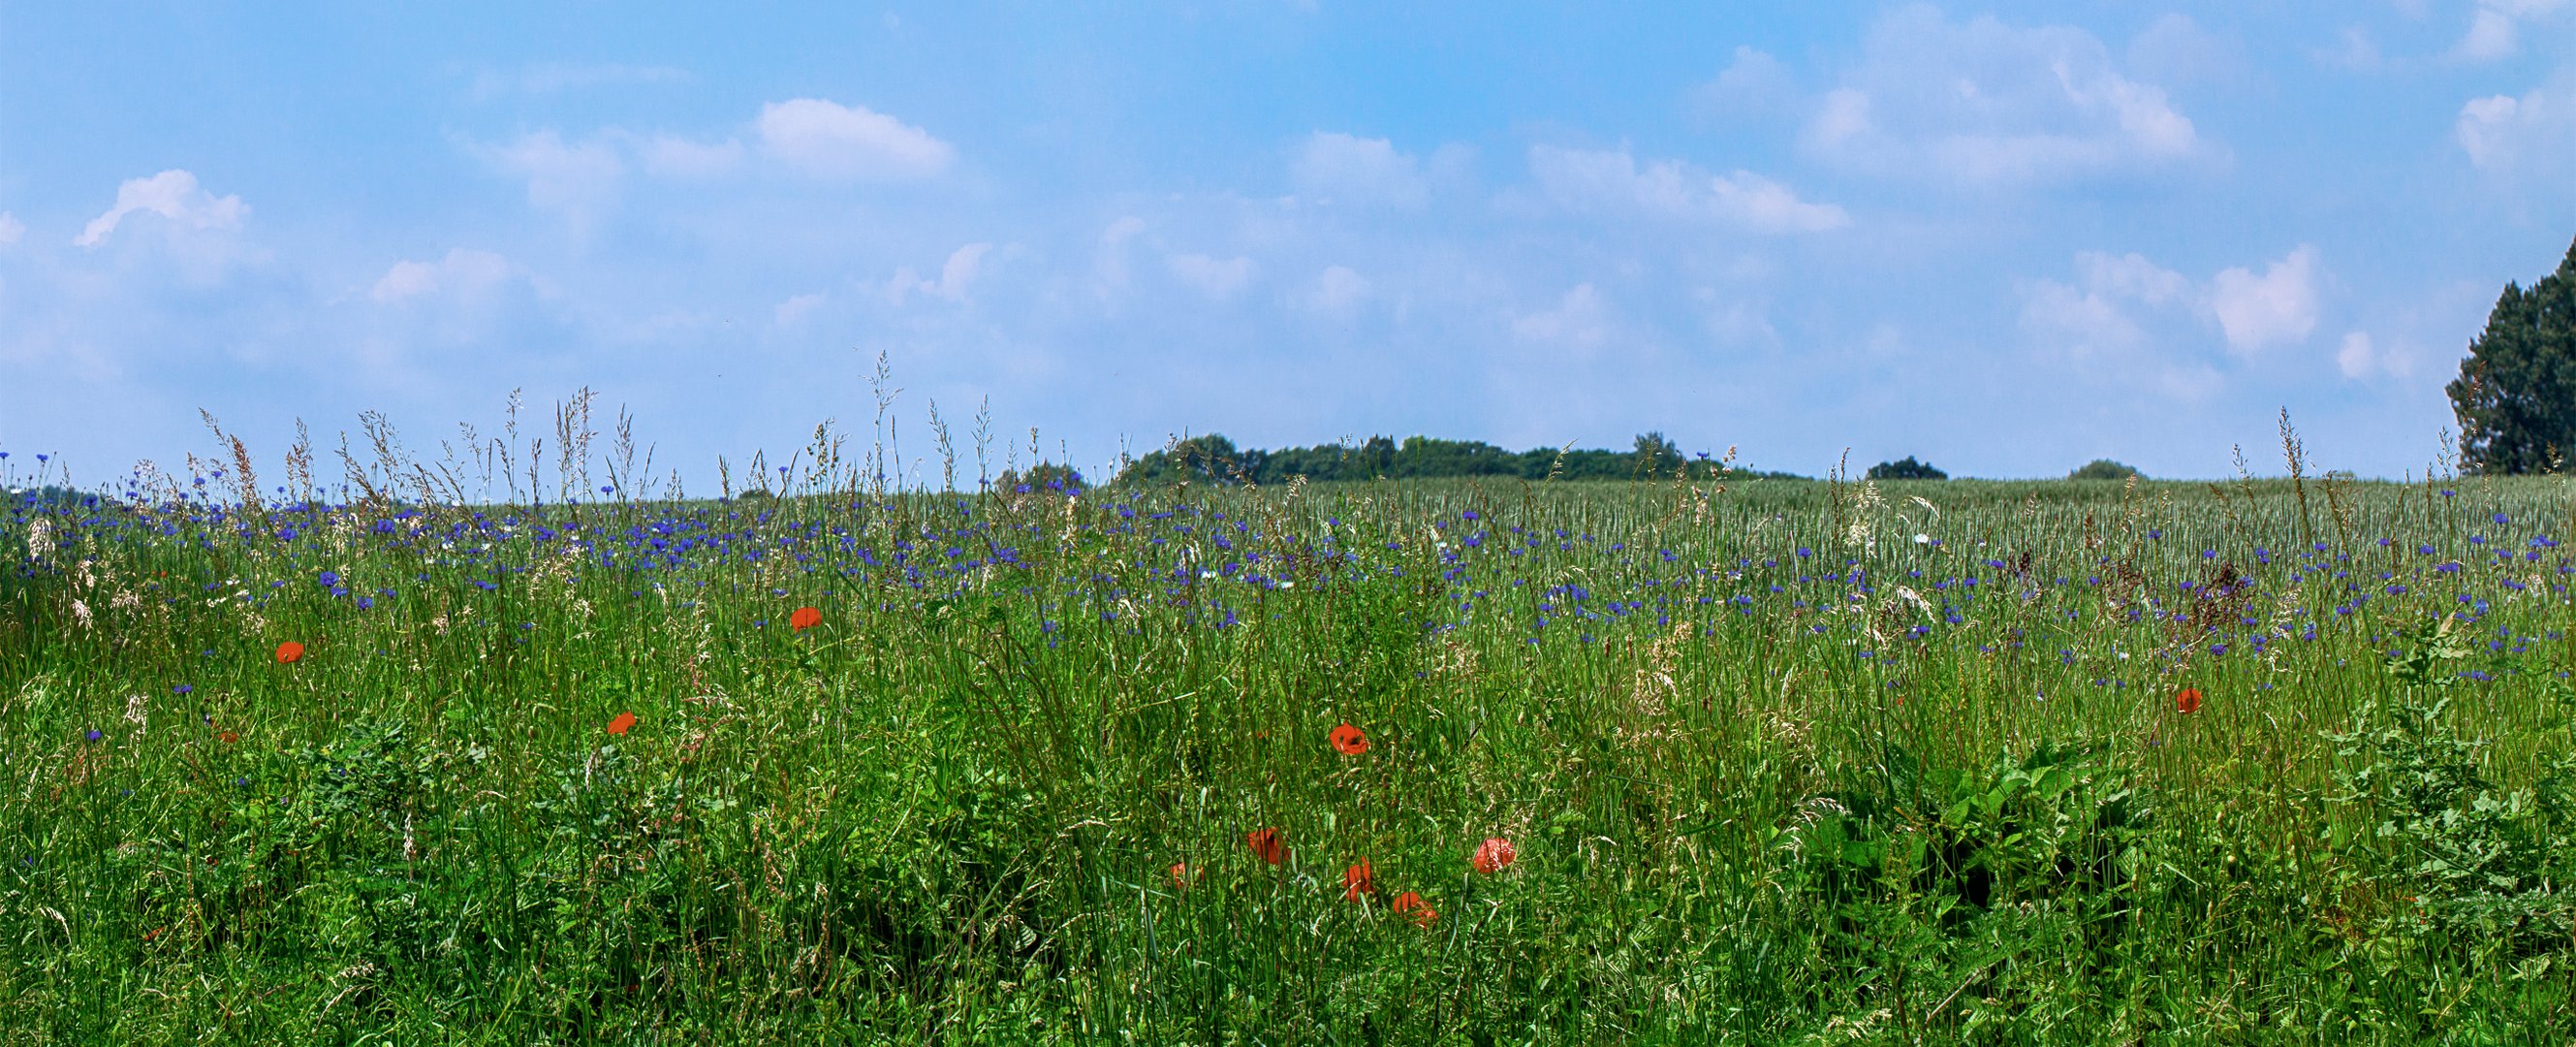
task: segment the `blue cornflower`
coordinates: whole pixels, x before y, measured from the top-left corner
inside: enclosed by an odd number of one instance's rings
[[[100,740],[102,736],[102,732],[95,728],[90,728],[85,733],[85,739],[91,742],[95,742]]]

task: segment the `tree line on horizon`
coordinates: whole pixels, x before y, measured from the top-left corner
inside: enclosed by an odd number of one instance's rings
[[[1114,479],[1120,484],[1173,482],[1281,484],[1299,476],[1311,481],[1485,477],[1528,480],[1653,480],[1712,471],[1721,463],[1705,454],[1687,455],[1659,431],[1639,434],[1628,451],[1542,447],[1516,452],[1487,442],[1411,436],[1400,441],[1382,434],[1357,444],[1342,443],[1280,449],[1240,448],[1220,433],[1182,439],[1130,462]],[[1808,479],[1795,474],[1729,467],[1724,475],[1737,479]]]

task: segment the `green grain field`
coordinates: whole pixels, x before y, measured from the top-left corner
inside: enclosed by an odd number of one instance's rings
[[[1695,474],[1657,481],[992,487],[964,495],[890,487],[829,459],[722,499],[630,496],[587,477],[470,499],[386,471],[350,488],[266,495],[246,475],[140,476],[97,493],[27,488],[0,517],[0,1042],[13,1043],[2566,1043],[2576,1025],[2574,607],[2567,596],[2576,491],[2561,480],[1832,483]]]

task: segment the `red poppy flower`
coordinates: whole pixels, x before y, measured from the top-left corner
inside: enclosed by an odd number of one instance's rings
[[[1390,903],[1390,911],[1399,915],[1411,914],[1417,925],[1427,929],[1437,918],[1437,912],[1414,892],[1408,891],[1400,894]]]
[[[2191,688],[2184,688],[2176,694],[2176,707],[2179,712],[2185,714],[2195,713],[2201,706],[2202,696],[2198,690]]]
[[[217,736],[220,741],[228,744],[238,742],[238,736],[236,732],[229,730],[220,730]]]
[[[289,641],[280,644],[276,649],[275,654],[276,661],[283,664],[296,662],[301,658],[304,652],[304,645],[299,642]]]
[[[1359,755],[1366,752],[1369,746],[1367,736],[1358,728],[1346,722],[1334,728],[1330,735],[1330,743],[1338,751],[1346,755]]]
[[[1276,866],[1283,862],[1286,853],[1280,837],[1280,830],[1274,826],[1247,833],[1247,842],[1253,852],[1268,864]]]
[[[1497,837],[1484,840],[1476,849],[1471,860],[1474,868],[1479,873],[1492,874],[1510,865],[1516,857],[1512,844],[1504,838]]]
[[[1362,857],[1358,863],[1347,868],[1345,874],[1345,900],[1354,902],[1359,901],[1362,895],[1372,895],[1376,893],[1371,865],[1368,859]]]
[[[816,607],[807,606],[798,608],[790,614],[789,623],[794,631],[800,631],[820,625],[823,617]]]
[[[612,735],[624,735],[632,728],[637,721],[637,717],[631,711],[622,712],[610,721],[606,729]]]
[[[1186,889],[1190,882],[1196,878],[1196,871],[1184,862],[1175,862],[1169,868],[1168,872],[1170,883],[1175,890],[1181,890]]]

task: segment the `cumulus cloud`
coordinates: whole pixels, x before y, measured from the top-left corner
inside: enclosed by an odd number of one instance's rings
[[[1511,320],[1512,333],[1521,340],[1587,351],[1598,349],[1608,341],[1611,331],[1610,308],[1590,282],[1584,282],[1568,290],[1551,309],[1516,314]]]
[[[1641,170],[1629,151],[1577,150],[1538,145],[1530,150],[1530,167],[1542,191],[1557,204],[1574,211],[1623,213],[1670,220],[1716,220],[1766,232],[1817,232],[1847,227],[1851,220],[1840,206],[1802,201],[1790,189],[1746,170],[1715,176],[1681,161],[1654,161]]]
[[[2378,344],[2366,331],[2354,330],[2345,334],[2339,345],[2335,359],[2339,370],[2347,379],[2362,380],[2379,374],[2400,379],[2411,377],[2414,371],[2415,355],[2410,347],[2403,344],[2384,346]]]
[[[2097,252],[2082,252],[2076,258],[2079,282],[2073,285],[2043,279],[2026,288],[2021,324],[2027,332],[2080,358],[2125,354],[2141,348],[2148,342],[2143,327],[2128,313],[2127,302],[2160,306],[2190,292],[2190,281],[2178,273],[2157,266],[2137,253],[2116,257]]]
[[[238,196],[215,197],[199,187],[196,177],[186,170],[171,169],[146,178],[129,179],[120,185],[114,206],[88,223],[74,244],[83,247],[95,247],[104,242],[128,216],[139,213],[155,214],[177,225],[195,229],[237,229],[249,209]]]
[[[2212,281],[2209,301],[2230,347],[2239,351],[2258,350],[2275,344],[2301,342],[2312,332],[2319,316],[2315,249],[2304,244],[2283,259],[2272,262],[2260,276],[2242,267],[2220,271]]]
[[[504,147],[478,147],[477,151],[493,170],[525,181],[527,198],[534,207],[563,213],[579,227],[616,202],[625,170],[624,161],[604,137],[568,143],[556,131],[549,129],[525,134]]]
[[[826,298],[820,292],[794,295],[778,303],[773,310],[774,321],[777,326],[784,327],[793,326],[805,316],[821,306]]]
[[[26,227],[9,212],[0,211],[0,247],[12,245],[22,238]]]
[[[908,267],[900,269],[887,285],[886,292],[891,303],[901,307],[911,295],[918,294],[960,303],[966,299],[968,288],[977,276],[983,259],[992,248],[992,244],[979,242],[965,245],[955,250],[942,266],[939,279],[935,282],[923,279]]]
[[[1343,133],[1318,131],[1306,137],[1291,165],[1291,180],[1301,193],[1342,202],[1389,204],[1399,206],[1419,206],[1428,198],[1431,180],[1416,157],[1397,151],[1387,138],[1362,138]]]
[[[2570,6],[2568,0],[2479,0],[2468,28],[2452,50],[2453,57],[2470,62],[2489,62],[2513,56],[2520,51],[2520,27],[2524,24],[2545,19]]]
[[[494,286],[511,276],[511,267],[504,257],[494,252],[456,248],[436,262],[398,261],[373,285],[369,297],[379,304],[392,304],[441,293],[470,296]]]
[[[2152,341],[2142,316],[2159,312],[2193,315],[2217,325],[2228,348],[2242,354],[2307,338],[2318,321],[2321,272],[2314,247],[2303,244],[2258,274],[2239,266],[2220,271],[2203,285],[2137,254],[2079,253],[2074,261],[2078,279],[2072,284],[2043,279],[2024,285],[2021,324],[2026,333],[2077,358],[2112,358],[2134,355],[2149,347]]]
[[[2495,172],[2556,171],[2576,165],[2576,72],[2568,72],[2519,97],[2498,94],[2465,102],[2455,122],[2454,137],[2475,167]]]
[[[954,148],[923,130],[862,106],[845,106],[821,99],[806,98],[767,104],[754,124],[764,154],[802,173],[821,178],[896,181],[924,179],[943,172],[953,160]]]
[[[1844,169],[1902,178],[1928,175],[1959,185],[1986,187],[2055,182],[2172,166],[2213,152],[2160,86],[2135,80],[2117,67],[2100,39],[2075,27],[2019,28],[1986,16],[1954,25],[1935,8],[1919,4],[1889,12],[1868,33],[1861,62],[1824,96],[1799,135],[1807,154]],[[2148,56],[2189,44],[2177,28],[2149,38]]]
[[[1786,65],[1769,53],[1740,44],[1734,49],[1731,63],[1719,76],[1694,91],[1695,101],[1710,115],[1724,117],[1768,115],[1785,111],[1795,104],[1796,88]]]
[[[2126,66],[2132,75],[2170,84],[2219,83],[2241,79],[2251,64],[2235,37],[2211,33],[2186,14],[2167,12],[2130,40],[2126,50]]]
[[[1105,228],[1099,238],[1094,260],[1093,287],[1096,294],[1105,298],[1126,287],[1130,279],[1127,244],[1144,230],[1146,223],[1139,217],[1130,215],[1117,218]]]
[[[1170,271],[1183,282],[1212,298],[1230,298],[1244,289],[1253,277],[1257,268],[1253,260],[1247,257],[1216,259],[1203,253],[1173,254],[1166,259]]]
[[[1351,268],[1339,265],[1326,267],[1318,276],[1305,298],[1306,307],[1315,312],[1340,315],[1346,314],[1366,298],[1372,287],[1371,282]]]

